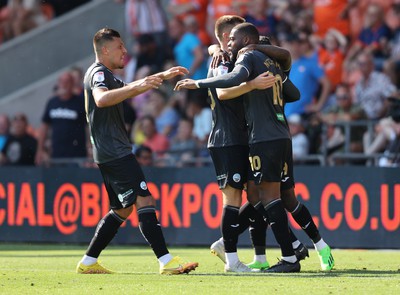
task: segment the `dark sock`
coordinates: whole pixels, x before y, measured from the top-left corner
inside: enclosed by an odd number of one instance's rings
[[[221,230],[225,248],[225,252],[228,253],[237,252],[237,246],[239,231],[238,232],[239,226],[239,208],[237,207],[227,205],[223,207]]]
[[[294,234],[290,227],[289,228],[289,234],[291,243],[298,241],[298,239]]]
[[[139,227],[142,234],[151,247],[157,258],[159,258],[164,255],[169,253],[165,241],[161,227],[157,219],[156,215],[155,206],[147,206],[141,208],[136,212],[138,213]]]
[[[238,229],[239,235],[246,231],[250,225],[250,219],[253,219],[255,209],[251,204],[247,202],[242,206],[240,207],[239,212],[239,227]]]
[[[98,258],[102,250],[109,244],[116,234],[118,230],[121,225],[125,220],[116,214],[114,211],[110,210],[109,213],[104,216],[99,222],[96,229],[95,233],[87,250],[85,254],[91,257]]]
[[[281,200],[278,199],[273,201],[264,207],[267,214],[270,225],[273,232],[277,241],[281,248],[282,256],[293,256],[294,252],[292,246],[289,235],[288,222],[287,216]]]
[[[263,216],[259,213],[258,208],[258,207],[262,207],[264,211],[265,211],[261,203],[260,203],[258,204],[257,204],[255,209],[253,218],[251,222],[250,223],[250,236],[255,252],[256,255],[265,255],[266,241],[266,233],[268,225],[269,224],[265,221]]]
[[[321,238],[319,231],[317,228],[307,207],[300,203],[299,204],[296,208],[291,214],[294,219],[302,228],[314,243],[318,242]]]

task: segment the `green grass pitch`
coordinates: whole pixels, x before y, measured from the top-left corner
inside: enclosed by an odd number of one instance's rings
[[[111,275],[79,275],[75,273],[76,264],[84,253],[87,246],[23,244],[0,244],[0,294],[133,294],[205,294],[210,295],[219,294],[363,294],[400,294],[400,251],[352,250],[333,250],[336,266],[334,270],[328,273],[319,271],[319,261],[315,250],[310,249],[310,257],[301,263],[302,269],[300,273],[292,274],[224,274],[222,261],[211,255],[207,247],[170,247],[171,254],[180,256],[185,259],[199,262],[198,269],[188,275],[164,276],[158,274],[158,264],[150,248],[140,246],[109,246],[102,254],[100,258],[105,266],[119,273]],[[253,249],[238,249],[241,260],[248,263],[252,260]],[[281,253],[277,249],[266,249],[269,263],[274,264]]]

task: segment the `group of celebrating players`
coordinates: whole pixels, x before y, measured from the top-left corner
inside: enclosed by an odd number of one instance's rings
[[[222,238],[211,245],[211,252],[219,257],[225,264],[224,272],[272,272],[287,273],[300,271],[300,261],[308,256],[308,250],[295,236],[288,225],[287,210],[311,239],[319,255],[322,271],[330,271],[334,266],[334,260],[330,248],[321,237],[308,209],[296,199],[294,187],[292,148],[291,137],[284,112],[285,104],[301,99],[299,91],[288,78],[291,64],[290,53],[285,49],[268,44],[268,38],[260,38],[258,29],[239,16],[227,15],[219,18],[215,25],[215,35],[220,44],[210,47],[215,57],[210,66],[208,78],[199,80],[185,79],[176,83],[175,90],[187,89],[208,88],[213,116],[213,127],[209,137],[208,146],[214,165],[223,200],[223,209],[221,225]],[[149,191],[142,171],[131,151],[131,146],[124,128],[122,101],[151,89],[159,87],[164,80],[187,74],[188,70],[180,66],[125,84],[113,75],[113,70],[123,68],[126,49],[118,32],[105,28],[96,33],[93,40],[96,59],[85,74],[85,104],[93,148],[93,156],[100,169],[110,200],[110,212],[100,220],[88,249],[75,270],[79,273],[114,273],[97,262],[101,251],[107,246],[136,205],[140,230],[152,248],[159,262],[161,274],[175,274],[188,273],[198,267],[198,262],[187,262],[169,253],[155,213],[155,202]],[[255,252],[254,261],[246,265],[240,261],[237,252],[238,236],[249,227]],[[266,258],[265,248],[266,230],[269,225],[281,249],[282,256],[277,264],[270,266]],[[247,191],[247,202],[242,206],[242,190]]]

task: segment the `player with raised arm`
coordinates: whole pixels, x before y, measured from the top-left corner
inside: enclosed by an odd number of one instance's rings
[[[119,228],[132,212],[135,204],[138,216],[139,226],[142,234],[151,247],[158,260],[161,274],[176,274],[187,273],[193,270],[198,266],[198,262],[185,262],[178,257],[172,257],[167,248],[161,228],[156,216],[155,201],[148,189],[144,175],[140,166],[132,153],[131,145],[125,128],[122,102],[127,99],[151,89],[158,88],[164,80],[189,73],[184,67],[175,67],[148,77],[126,84],[114,76],[113,71],[124,67],[124,58],[127,52],[119,33],[109,28],[100,29],[94,36],[93,42],[96,60],[88,69],[84,77],[85,93],[85,105],[87,118],[89,125],[94,160],[100,169],[108,194],[111,210],[100,221],[86,253],[78,264],[76,270],[79,274],[109,274],[113,272],[104,267],[97,261],[102,250],[106,248],[116,234]]]
[[[285,165],[282,173],[281,186],[281,196],[285,209],[291,214],[294,219],[306,233],[312,241],[318,254],[322,271],[330,271],[334,266],[334,260],[331,252],[331,248],[326,243],[321,236],[317,228],[307,207],[296,198],[293,168],[293,156],[290,152],[287,159],[285,159]],[[238,86],[240,87],[227,88],[218,90],[219,99],[223,100],[235,98],[246,93],[247,88]],[[295,251],[296,257],[301,260],[308,256],[308,249],[294,237],[292,235],[292,245]],[[258,44],[250,44],[239,51],[238,55],[250,50],[261,49],[265,46]],[[293,102],[293,97],[288,97],[284,91],[283,96],[284,104]],[[269,40],[263,35],[260,39],[260,43],[270,44]],[[241,227],[246,226],[246,221],[249,226],[248,218],[241,218]],[[290,65],[284,60],[279,59],[279,63],[289,69]],[[251,202],[256,202],[258,201],[252,198]],[[258,263],[250,264],[250,266],[255,265],[256,267]],[[288,75],[289,70],[283,71]],[[272,56],[278,56],[274,52]],[[255,256],[255,261],[257,261],[257,256]],[[293,149],[291,145],[289,149]]]
[[[245,122],[242,98],[238,94],[236,99],[231,101],[220,101],[217,94],[221,89],[210,88],[211,107],[213,114],[213,127],[209,137],[208,148],[212,157],[217,176],[218,183],[223,195],[223,211],[221,227],[222,238],[212,244],[210,248],[212,253],[217,256],[226,264],[225,271],[234,272],[248,272],[252,269],[265,269],[269,267],[265,254],[266,224],[263,218],[249,202],[239,209],[242,202],[242,191],[247,181],[247,175],[249,166],[248,157],[248,144],[247,127]],[[227,54],[230,31],[236,24],[245,22],[243,18],[233,15],[224,15],[217,20],[215,26],[215,34],[220,44],[211,46],[210,54],[216,51]],[[254,261],[246,266],[240,262],[237,253],[237,245],[238,235],[247,229],[250,224],[252,242],[255,250]],[[267,73],[263,73],[253,80],[245,83],[237,87],[244,89],[243,93],[256,88],[264,88],[271,87],[275,82],[275,78]],[[217,76],[231,71],[234,64],[229,59],[224,60],[213,58],[208,77]],[[290,54],[287,50],[274,46],[265,46],[260,49],[273,56],[284,64],[285,68],[290,68]],[[297,245],[296,253],[300,259],[304,259],[308,253],[306,249],[291,232],[291,240]]]
[[[245,265],[238,259],[237,248],[238,237],[240,233],[239,209],[242,203],[242,191],[247,182],[248,166],[248,151],[247,128],[244,114],[242,97],[228,101],[219,101],[215,88],[209,88],[209,94],[211,101],[211,106],[213,123],[208,142],[208,148],[213,161],[219,187],[222,193],[223,203],[223,208],[221,224],[222,241],[211,246],[212,253],[216,254],[226,263],[224,268],[225,272],[250,272],[253,270]],[[242,17],[233,15],[221,16],[216,22],[215,27],[215,34],[220,44],[222,50],[227,50],[227,45],[229,38],[229,33],[234,26],[245,21]],[[216,64],[216,68],[210,67],[208,77],[213,77],[225,74],[233,69],[233,63],[228,61]],[[272,85],[274,81],[274,77],[268,77],[268,75],[262,75],[260,79]],[[249,81],[246,86],[251,90],[255,86]],[[264,223],[263,218],[256,213],[259,222]],[[261,244],[265,243],[265,234],[264,239]]]
[[[243,82],[251,79],[260,73],[268,71],[276,77],[277,82],[272,89],[252,91],[245,95],[245,107],[246,117],[249,128],[250,159],[252,167],[254,180],[260,194],[260,200],[265,211],[261,210],[269,222],[276,238],[281,247],[282,255],[281,261],[268,270],[272,272],[295,272],[300,271],[300,266],[289,241],[287,216],[280,198],[281,174],[284,169],[285,160],[291,152],[290,134],[283,111],[282,85],[285,83],[293,91],[297,90],[286,77],[278,64],[260,52],[252,51],[244,54],[236,63],[234,70],[230,73],[216,78],[195,81],[186,79],[178,82],[175,89],[187,88],[192,89],[203,87],[215,87],[226,88],[238,85]],[[251,24],[246,23],[237,26],[232,30],[228,46],[234,57],[239,50],[248,44],[258,43],[259,38],[257,29]]]

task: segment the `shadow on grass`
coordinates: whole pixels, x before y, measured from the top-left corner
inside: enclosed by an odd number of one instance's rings
[[[350,269],[345,270],[334,270],[329,272],[315,271],[303,271],[299,273],[220,273],[222,274],[216,273],[212,274],[192,273],[189,275],[202,276],[247,276],[251,277],[256,276],[270,276],[299,278],[322,277],[358,277],[363,278],[367,277],[390,276],[400,276],[400,270],[368,270]]]
[[[299,273],[222,273],[202,273],[201,270],[198,272],[196,271],[189,274],[182,274],[182,276],[186,275],[193,276],[220,276],[255,277],[289,277],[293,278],[298,277],[298,278],[323,277],[358,277],[363,278],[367,277],[390,276],[396,275],[400,277],[400,270],[370,270],[348,269],[343,270],[334,270],[329,272],[315,271],[303,271]],[[154,275],[154,273],[142,272],[121,272],[116,275],[144,275],[142,276],[150,275]]]

